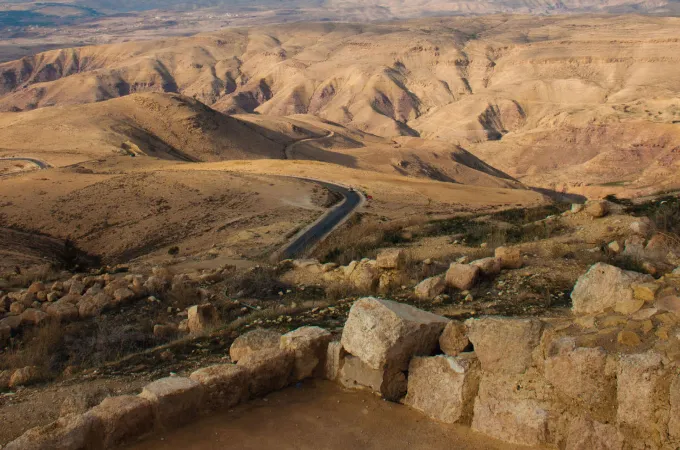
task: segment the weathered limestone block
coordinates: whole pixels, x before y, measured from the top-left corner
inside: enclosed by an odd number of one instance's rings
[[[332,381],[336,380],[338,378],[346,353],[344,350],[340,341],[333,341],[328,344],[325,366],[325,378]]]
[[[573,313],[580,314],[600,313],[612,309],[623,314],[632,314],[642,307],[644,300],[635,299],[631,285],[655,281],[651,276],[629,271],[625,271],[616,267],[602,263],[598,263],[592,266],[587,273],[580,277],[573,290],[571,296],[573,303]]]
[[[153,409],[149,400],[136,396],[107,397],[97,406],[85,414],[93,417],[102,424],[103,434],[102,436],[105,448],[117,448],[126,443],[131,442],[153,431],[154,423]]]
[[[469,424],[472,418],[474,402],[478,390],[481,373],[479,362],[474,354],[470,353],[454,357],[448,356],[416,357],[411,360],[408,379],[408,391],[404,403],[434,419],[446,423],[462,423]]]
[[[440,334],[448,322],[446,318],[397,302],[369,297],[356,301],[351,309],[343,331],[341,342],[347,352],[359,358],[373,369],[394,371],[407,369],[411,357],[419,355],[431,355],[436,348]]]
[[[9,383],[9,387],[13,388],[21,386],[24,386],[38,382],[42,378],[42,374],[38,367],[32,366],[28,366],[23,368],[15,370],[12,374]]]
[[[62,298],[56,302],[48,304],[48,305],[45,309],[45,311],[48,315],[61,322],[66,322],[76,320],[79,318],[79,312],[77,307],[73,304],[67,301]]]
[[[494,277],[501,273],[501,260],[497,258],[493,257],[488,257],[471,262],[469,266],[474,266],[479,268],[481,275],[485,277]]]
[[[588,201],[585,206],[585,213],[594,218],[600,218],[606,216],[609,211],[609,203],[604,200],[596,200],[592,201]]]
[[[193,372],[190,376],[190,379],[201,384],[204,389],[204,402],[210,409],[215,410],[222,408],[228,408],[234,406],[247,398],[248,392],[248,372],[245,368],[232,364],[225,364],[206,367]]]
[[[349,282],[356,288],[365,292],[371,292],[375,290],[378,284],[381,275],[380,271],[376,266],[375,261],[369,261],[363,261],[359,262],[349,276]]]
[[[464,351],[469,346],[470,342],[467,336],[467,327],[462,322],[451,320],[446,326],[439,338],[439,346],[444,353],[449,356],[455,356]]]
[[[200,305],[194,305],[188,309],[188,325],[190,333],[194,334],[207,332],[215,326],[219,320],[219,316],[215,307],[211,304],[204,304]]]
[[[188,422],[194,418],[200,409],[203,398],[203,386],[197,382],[187,378],[179,377],[167,377],[153,382],[145,386],[143,390],[139,396],[150,401],[153,409],[156,427],[162,429],[170,429]]]
[[[103,427],[100,421],[93,415],[78,415],[74,414],[61,417],[57,420],[45,426],[31,429],[15,440],[6,445],[3,450],[52,450],[56,449],[63,450],[103,450]]]
[[[499,247],[495,249],[495,257],[500,260],[502,269],[518,269],[522,267],[523,261],[520,249],[517,247]]]
[[[480,383],[478,395],[475,401],[472,425],[473,430],[508,443],[531,446],[544,445],[551,442],[551,426],[556,420],[560,412],[553,404],[554,393],[551,387],[534,372],[523,375],[484,374]]]
[[[521,373],[525,371],[532,365],[534,349],[539,345],[543,325],[538,319],[499,318],[489,317],[480,319],[471,319],[466,322],[469,330],[468,337],[474,346],[475,352],[481,363],[483,370],[490,372]]]
[[[251,353],[267,349],[279,349],[282,334],[272,330],[258,328],[242,335],[235,339],[230,348],[230,355],[232,362],[237,362]]]
[[[238,360],[238,365],[247,370],[248,390],[250,397],[258,397],[263,396],[273,391],[279,390],[287,386],[290,381],[294,366],[295,358],[292,352],[277,348],[273,349],[267,349],[251,353]]]
[[[417,298],[421,300],[430,300],[444,292],[446,285],[444,276],[434,276],[436,277],[431,277],[424,280],[417,285],[414,290],[414,293]]]
[[[343,360],[339,374],[338,379],[341,385],[351,389],[367,389],[380,395],[384,398],[391,401],[398,401],[407,393],[407,382],[406,377],[403,371],[397,370],[374,369],[357,357],[352,355],[346,355]]]
[[[401,269],[404,265],[406,261],[407,257],[405,250],[398,248],[390,249],[381,250],[378,254],[376,260],[378,268],[387,269]]]
[[[660,354],[651,351],[646,353],[622,355],[619,361],[619,367],[617,377],[617,397],[618,401],[617,420],[628,440],[659,444],[664,440],[669,417],[669,390],[670,380]]]
[[[328,345],[332,338],[331,332],[316,326],[305,326],[285,334],[280,339],[280,348],[294,353],[295,361],[292,380],[296,382],[312,376],[322,376],[325,369],[325,362]]]
[[[478,267],[465,264],[452,263],[451,265],[446,273],[446,283],[450,286],[462,290],[469,290],[475,285],[479,277],[480,271]]]
[[[592,413],[605,420],[613,419],[616,397],[616,373],[608,362],[607,352],[600,347],[592,348],[576,348],[569,346],[563,346],[560,352],[547,358],[544,367],[545,378],[554,386],[559,393],[576,402],[582,407],[589,409]]]
[[[614,425],[601,423],[593,421],[581,417],[571,422],[567,432],[565,450],[623,450],[624,442],[624,438]]]

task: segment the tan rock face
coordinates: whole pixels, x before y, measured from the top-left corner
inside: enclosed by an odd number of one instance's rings
[[[322,376],[325,369],[325,360],[329,344],[332,338],[331,333],[326,330],[319,327],[311,326],[306,326],[283,335],[280,339],[280,348],[293,353],[295,358],[293,374],[293,381],[299,381],[312,376]]]
[[[566,439],[565,450],[622,450],[624,447],[624,438],[618,431],[615,425],[596,422],[580,417],[570,423],[568,430]]]
[[[447,285],[462,290],[468,290],[475,286],[480,273],[479,267],[464,264],[452,263],[448,270],[445,277]]]
[[[204,389],[202,385],[190,379],[181,377],[168,377],[153,382],[146,386],[139,396],[151,402],[154,413],[156,427],[162,429],[170,429],[188,422],[197,415],[201,407]]]
[[[232,364],[225,364],[221,365],[216,365],[200,369],[194,372],[190,375],[190,379],[201,384],[204,389],[204,396],[206,405],[213,410],[217,410],[234,406],[248,397],[248,391],[247,370],[242,367]]]
[[[207,332],[217,324],[219,317],[216,308],[211,304],[203,304],[201,305],[194,305],[188,309],[188,324],[189,332],[195,334]]]
[[[30,429],[20,437],[6,445],[3,450],[52,450],[56,449],[65,450],[103,450],[103,427],[100,421],[93,415],[78,415],[74,414],[62,417],[46,426]]]
[[[369,297],[356,301],[352,307],[343,331],[341,342],[347,352],[359,358],[371,368],[379,370],[406,370],[411,357],[419,355],[430,355],[436,348],[439,336],[448,322],[446,318],[397,302]]]
[[[24,311],[21,316],[22,325],[27,325],[34,326],[39,325],[47,320],[49,316],[44,312],[33,308],[29,308]]]
[[[488,257],[471,262],[469,266],[474,266],[479,268],[481,275],[485,277],[494,277],[501,273],[501,260],[497,258],[493,257]]]
[[[267,349],[247,354],[248,355],[238,360],[238,365],[247,370],[248,391],[251,397],[259,397],[283,388],[290,382],[294,368],[295,358],[294,353],[276,348],[274,349]]]
[[[660,299],[655,303],[655,307],[659,310],[669,312],[673,314],[677,317],[680,317],[680,297],[676,296],[667,296]]]
[[[473,430],[509,443],[531,446],[543,445],[549,442],[550,436],[550,424],[555,420],[557,413],[553,406],[552,401],[554,394],[551,387],[535,373],[528,373],[524,375],[514,375],[486,374],[482,377],[479,388],[478,395],[475,401],[472,425]]]
[[[666,369],[663,364],[661,355],[653,352],[648,353],[621,355],[617,377],[617,395],[618,401],[617,420],[629,440],[639,440],[643,442],[661,444],[669,417],[669,388],[666,376]]]
[[[468,337],[474,346],[475,352],[481,363],[483,370],[490,372],[521,373],[527,370],[532,364],[532,353],[539,343],[543,324],[537,319],[496,318],[484,318],[482,319],[471,319],[466,322],[469,330]]]
[[[446,285],[444,276],[435,276],[424,280],[415,286],[414,292],[417,298],[421,300],[430,300],[444,292]]]
[[[371,292],[375,290],[379,282],[381,274],[374,261],[363,261],[358,263],[349,276],[350,283],[356,288],[364,292]]]
[[[480,365],[474,354],[466,354],[456,357],[442,356],[413,358],[409,366],[408,391],[404,403],[436,420],[447,423],[470,423],[481,374]]]
[[[237,362],[253,352],[270,349],[279,349],[282,334],[273,330],[261,329],[255,329],[244,334],[235,339],[230,348],[230,357],[233,362]]]
[[[580,314],[600,313],[612,309],[621,310],[622,313],[635,312],[643,305],[633,297],[632,285],[641,283],[654,282],[651,276],[623,270],[603,263],[599,263],[592,266],[587,273],[580,277],[573,290],[571,296],[573,304],[573,313]]]
[[[67,322],[79,319],[79,312],[77,307],[70,303],[62,299],[54,303],[48,304],[45,311],[48,315],[61,322]]]
[[[397,370],[374,369],[357,357],[350,355],[346,355],[343,359],[339,373],[338,382],[345,387],[352,389],[367,389],[380,395],[384,398],[388,400],[397,402],[407,393],[407,382],[406,377],[403,371]]]
[[[545,378],[562,394],[576,401],[582,406],[603,417],[608,418],[607,414],[613,409],[616,396],[616,388],[615,373],[609,373],[607,365],[607,353],[601,348],[567,348],[562,349],[558,354],[546,359],[544,369]]]
[[[449,356],[455,356],[464,351],[469,346],[470,342],[467,336],[467,327],[462,322],[451,320],[446,326],[439,339],[439,344],[442,351]]]
[[[116,448],[124,444],[135,440],[152,432],[154,425],[154,418],[151,402],[138,396],[121,396],[105,398],[101,404],[85,413],[94,417],[102,424],[104,447],[109,448]]]
[[[401,269],[404,265],[406,261],[407,257],[405,250],[396,248],[394,249],[389,249],[381,250],[378,254],[376,260],[378,268],[387,269]]]
[[[504,269],[518,269],[522,267],[523,261],[520,249],[516,247],[499,247],[495,249],[495,257],[500,260],[501,266]]]
[[[647,303],[654,302],[656,294],[660,287],[660,285],[656,283],[633,283],[631,286],[635,299],[642,300]]]

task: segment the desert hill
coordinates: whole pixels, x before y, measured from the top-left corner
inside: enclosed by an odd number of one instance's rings
[[[0,108],[6,111],[28,110],[55,105],[90,103],[140,92],[177,92],[195,98],[221,112],[273,116],[309,115],[380,137],[416,136],[445,141],[470,151],[486,163],[511,176],[542,187],[596,193],[617,188],[633,192],[653,186],[672,187],[679,138],[674,123],[680,120],[680,81],[672,75],[679,70],[680,19],[636,16],[488,16],[471,18],[437,18],[379,24],[299,24],[247,29],[230,29],[200,36],[51,51],[0,65]]]

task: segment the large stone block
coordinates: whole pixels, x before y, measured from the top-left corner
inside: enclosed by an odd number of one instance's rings
[[[565,450],[623,450],[624,442],[624,438],[614,425],[595,422],[581,417],[571,422],[568,428],[565,446]]]
[[[479,267],[464,264],[452,263],[448,270],[445,277],[447,285],[462,290],[469,290],[475,285],[479,277],[480,272]]]
[[[168,377],[153,382],[145,387],[139,396],[150,401],[154,412],[156,427],[163,429],[170,429],[188,422],[196,416],[201,408],[204,390],[202,385],[197,382],[187,378],[177,377]]]
[[[393,249],[386,249],[379,252],[376,261],[378,267],[384,269],[401,269],[404,265],[406,261],[407,257],[406,253],[404,249],[395,248]]]
[[[404,403],[432,418],[447,423],[462,423],[469,424],[472,418],[474,400],[477,394],[481,372],[479,363],[475,355],[471,353],[453,357],[448,356],[416,357],[412,359],[409,367],[408,390]]]
[[[48,425],[31,429],[15,440],[6,445],[3,450],[100,450],[104,448],[103,436],[104,432],[101,422],[94,415],[78,415],[74,414],[62,417]]]
[[[358,300],[352,307],[344,328],[341,341],[344,349],[349,353],[359,358],[373,369],[393,371],[406,370],[411,357],[419,355],[430,355],[435,351],[440,334],[448,322],[446,318],[397,302],[368,297]]]
[[[485,277],[494,277],[500,274],[502,268],[500,259],[493,257],[487,257],[489,258],[484,258],[471,262],[470,266],[478,267],[481,275]]]
[[[407,381],[404,372],[397,370],[374,369],[357,357],[352,355],[346,355],[343,359],[339,373],[338,380],[342,386],[352,389],[367,389],[380,395],[384,398],[391,401],[398,401],[407,393]]]
[[[630,271],[625,271],[616,267],[602,263],[592,265],[588,272],[579,278],[572,292],[573,312],[577,314],[585,314],[600,313],[612,309],[625,314],[632,314],[642,307],[644,301],[635,299],[632,287],[634,283],[638,284],[654,281],[651,276]]]
[[[542,327],[542,322],[536,319],[501,318],[489,317],[480,319],[471,319],[466,322],[469,330],[468,337],[473,344],[475,351],[481,363],[483,370],[490,372],[521,373],[527,370],[532,364],[534,351],[540,342]]]
[[[617,420],[629,440],[659,445],[664,441],[669,417],[669,391],[670,379],[660,354],[651,351],[646,353],[622,355],[619,361],[619,367],[617,377],[617,397],[618,401]]]
[[[152,405],[149,400],[136,396],[119,396],[104,399],[100,404],[86,413],[95,417],[102,425],[103,432],[102,436],[105,448],[117,448],[124,444],[135,440],[152,432],[154,427],[154,418]]]
[[[204,402],[208,408],[215,410],[232,407],[248,397],[248,371],[243,367],[232,364],[224,364],[211,366],[197,370],[190,375],[190,379],[201,384],[204,389]]]
[[[291,379],[294,367],[295,357],[292,352],[277,348],[273,349],[267,349],[249,354],[239,360],[237,364],[248,371],[248,392],[251,397],[260,397],[274,391],[279,390],[288,385]]]
[[[380,270],[376,266],[376,261],[366,260],[368,261],[360,261],[348,276],[350,284],[361,291],[366,292],[373,292],[378,285],[381,274]]]
[[[322,376],[325,369],[325,362],[328,345],[332,338],[332,334],[328,331],[319,327],[311,326],[306,326],[290,332],[280,337],[280,348],[292,352],[295,358],[293,374],[293,381],[299,381],[312,376]]]
[[[237,362],[249,354],[263,350],[276,349],[280,348],[280,342],[282,334],[273,330],[263,329],[258,328],[242,335],[235,339],[230,348],[230,357],[233,362]]]
[[[467,327],[462,322],[451,320],[446,326],[439,339],[439,346],[444,353],[449,356],[455,356],[464,351],[469,346],[470,342],[467,336]]]
[[[613,420],[616,398],[616,373],[607,362],[607,354],[603,348],[576,348],[569,346],[561,346],[559,353],[546,359],[544,367],[545,378],[556,388],[559,393],[576,402],[602,420]]]
[[[499,440],[514,444],[530,446],[544,445],[551,442],[553,433],[552,425],[561,412],[553,406],[554,393],[549,385],[535,373],[530,373],[523,375],[513,375],[485,374],[481,380],[477,397],[475,401],[472,429]]]
[[[194,305],[188,309],[188,326],[190,333],[197,334],[206,332],[210,330],[218,323],[219,317],[216,308],[211,304],[204,304],[200,305]]]
[[[346,353],[344,350],[340,341],[333,341],[328,344],[327,353],[325,363],[325,378],[332,381],[336,380],[338,378]]]

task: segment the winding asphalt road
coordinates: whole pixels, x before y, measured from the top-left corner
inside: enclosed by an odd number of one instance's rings
[[[345,222],[365,200],[363,194],[347,187],[326,181],[299,177],[285,177],[316,183],[335,193],[340,195],[344,198],[340,203],[327,211],[313,223],[298,233],[287,243],[272,256],[272,260],[277,260],[301,257],[326,237],[334,230]],[[285,149],[286,159],[292,159],[292,151],[295,146],[301,143],[322,140],[333,136],[335,132],[331,131],[326,136],[302,139],[288,145]],[[11,158],[0,158],[0,161],[24,161],[34,164],[40,169],[46,169],[52,166],[38,159],[14,157]]]

